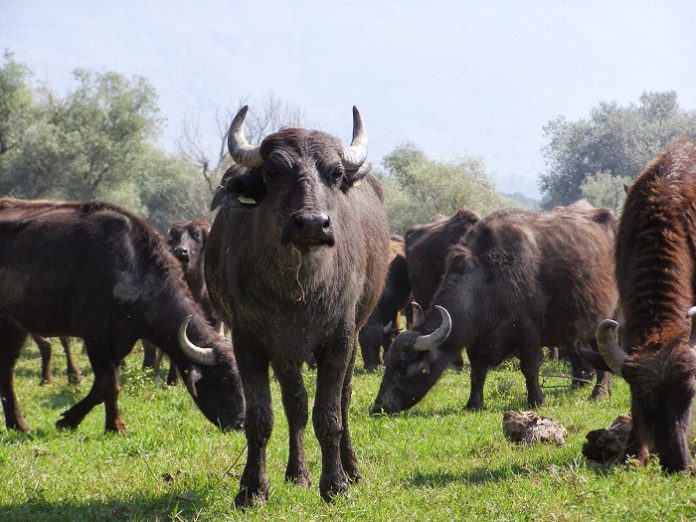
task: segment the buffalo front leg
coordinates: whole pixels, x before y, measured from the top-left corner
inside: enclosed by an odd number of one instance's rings
[[[64,351],[66,359],[68,382],[71,384],[78,384],[82,381],[82,376],[80,371],[74,360],[71,349],[71,343],[70,338],[65,336],[61,336],[60,341]]]
[[[542,406],[544,402],[544,396],[539,383],[539,372],[542,356],[542,352],[538,342],[533,342],[529,341],[520,346],[520,364],[521,370],[525,378],[527,390],[527,398],[529,406],[533,408]]]
[[[487,364],[478,360],[470,355],[469,357],[471,368],[470,383],[470,395],[465,408],[471,410],[480,410],[484,408],[483,391],[488,369]]]
[[[322,469],[320,481],[320,493],[323,500],[327,501],[340,493],[348,493],[348,478],[345,473],[342,465],[340,448],[343,429],[342,421],[343,417],[342,413],[343,391],[346,373],[351,355],[350,351],[352,346],[350,339],[339,339],[335,346],[323,347],[317,354],[317,386],[312,418],[315,432],[321,448],[322,458]]]
[[[281,387],[282,400],[289,427],[289,456],[285,476],[286,481],[292,482],[307,488],[311,485],[310,476],[305,462],[304,441],[304,432],[308,419],[308,408],[307,395],[302,376],[301,369],[297,367],[283,370],[284,371],[274,370]]]
[[[341,461],[344,471],[351,482],[359,482],[361,479],[358,469],[357,459],[352,444],[349,426],[349,412],[352,395],[352,386],[351,382],[356,358],[357,350],[354,343],[354,347],[345,376],[342,390],[341,403],[341,408],[343,429],[340,442]]]
[[[43,337],[36,335],[31,335],[31,337],[37,345],[40,353],[41,361],[41,373],[42,375],[40,385],[48,384],[52,381],[51,360],[51,344],[49,340]]]
[[[6,428],[27,432],[29,428],[20,411],[14,388],[14,368],[21,349],[28,334],[10,321],[0,319],[0,397],[5,417]]]
[[[240,508],[248,507],[257,501],[267,500],[269,485],[266,470],[266,447],[271,434],[273,423],[269,382],[269,360],[262,355],[255,344],[246,342],[237,335],[234,341],[238,365],[242,379],[246,404],[246,413],[244,428],[247,441],[247,461],[240,482],[240,489],[234,501],[235,507]]]
[[[105,432],[126,432],[126,426],[121,416],[118,406],[118,400],[120,392],[120,386],[118,377],[118,373],[120,361],[108,368],[105,372],[102,380],[105,411]]]

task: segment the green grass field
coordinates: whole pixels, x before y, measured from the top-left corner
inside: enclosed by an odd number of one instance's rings
[[[509,409],[526,409],[524,381],[514,362],[490,373],[486,388],[487,410],[475,414],[462,410],[469,392],[468,375],[448,371],[433,391],[410,412],[394,417],[370,417],[367,412],[379,386],[381,374],[370,375],[356,371],[351,416],[353,435],[364,481],[352,487],[350,495],[325,505],[317,494],[321,455],[310,422],[306,436],[308,464],[314,482],[310,491],[283,482],[287,451],[287,429],[276,382],[273,386],[275,424],[267,458],[272,491],[267,503],[243,512],[234,512],[231,507],[245,459],[245,443],[243,433],[221,433],[201,416],[183,387],[171,388],[152,382],[150,376],[140,370],[141,352],[137,348],[127,360],[128,367],[123,373],[122,412],[129,429],[126,435],[103,434],[104,407],[96,408],[75,432],[57,432],[53,425],[61,412],[87,392],[92,377],[85,356],[78,356],[85,379],[80,386],[68,386],[61,350],[54,347],[54,383],[39,387],[39,353],[33,345],[25,348],[17,370],[18,396],[26,418],[33,430],[29,435],[0,430],[0,521],[191,520],[660,520],[696,519],[696,478],[685,474],[665,476],[655,462],[643,469],[627,466],[610,468],[590,464],[580,455],[584,436],[589,430],[607,426],[615,416],[628,410],[628,387],[617,380],[612,399],[596,403],[587,399],[590,389],[570,390],[567,379],[546,377],[547,405],[539,411],[562,422],[570,434],[566,447],[537,446],[520,447],[507,442],[502,434],[502,414]],[[561,365],[545,365],[542,373],[556,375],[567,370]],[[313,393],[315,374],[307,371],[306,382]]]

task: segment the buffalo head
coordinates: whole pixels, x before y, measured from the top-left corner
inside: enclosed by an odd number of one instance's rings
[[[170,250],[175,257],[181,262],[184,268],[199,266],[203,259],[203,254],[210,227],[208,223],[200,221],[186,221],[172,224],[167,233],[167,239]]]

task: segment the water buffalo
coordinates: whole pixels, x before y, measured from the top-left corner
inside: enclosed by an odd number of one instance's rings
[[[188,285],[193,297],[200,306],[210,324],[217,328],[221,326],[220,321],[214,309],[208,293],[204,275],[204,251],[211,225],[206,221],[193,220],[173,223],[169,228],[166,236],[170,251],[181,263],[185,280]],[[154,367],[156,377],[159,372],[162,356],[162,352],[149,342],[143,341],[144,356],[143,367]],[[176,366],[171,364],[167,378],[167,384],[175,384],[177,379]]]
[[[398,313],[408,304],[411,291],[411,287],[408,277],[404,253],[404,244],[403,239],[392,236],[390,240],[389,259],[389,266],[383,292],[377,305],[359,333],[359,342],[364,365],[367,371],[374,371],[382,361],[380,350],[381,346],[386,353],[393,337],[398,330]]]
[[[690,309],[696,298],[696,144],[682,139],[671,145],[665,152],[646,167],[628,191],[616,242],[616,277],[620,299],[620,315],[623,319],[621,342],[617,340],[618,324],[611,320],[604,320],[597,329],[597,343],[607,365],[630,384],[632,427],[625,454],[634,456],[643,464],[647,462],[651,451],[657,451],[662,468],[669,472],[684,470],[692,464],[688,441],[690,412],[694,393],[694,374],[696,370],[695,331],[686,314],[694,315],[695,309]]]
[[[435,383],[453,356],[465,345],[471,366],[471,392],[466,408],[478,409],[483,407],[483,387],[488,368],[497,365],[510,356],[518,355],[526,381],[529,405],[537,406],[543,403],[543,395],[538,382],[538,373],[542,355],[541,346],[573,343],[577,339],[592,341],[599,318],[612,314],[616,303],[612,253],[615,224],[613,213],[605,208],[583,213],[577,211],[537,213],[514,209],[493,213],[475,224],[467,234],[465,243],[451,246],[448,254],[445,273],[428,311],[409,331],[403,332],[394,340],[385,361],[385,373],[373,411],[397,412],[410,407],[420,400]]]
[[[169,252],[162,237],[144,221],[113,205],[96,201],[84,202],[34,201],[3,199],[0,203],[0,393],[7,427],[25,431],[28,427],[19,410],[13,386],[14,367],[27,332],[47,336],[66,335],[83,337],[94,374],[94,383],[86,397],[65,412],[57,423],[57,428],[76,428],[93,407],[104,402],[106,411],[105,430],[121,431],[126,428],[117,406],[119,390],[118,365],[131,350],[137,339],[143,338],[162,348],[177,365],[196,404],[210,421],[224,428],[242,428],[244,404],[243,392],[231,344],[209,325],[183,279],[180,265]],[[189,334],[196,343],[212,347],[203,358],[180,333],[182,323],[189,326]]]
[[[205,257],[206,282],[214,305],[231,329],[247,404],[245,430],[248,443],[247,459],[235,505],[241,507],[266,498],[269,488],[265,464],[266,447],[273,424],[269,383],[269,363],[279,381],[289,428],[290,449],[285,479],[308,487],[310,480],[304,457],[303,435],[308,415],[307,397],[300,366],[313,353],[317,366],[317,385],[312,419],[322,453],[322,469],[319,487],[323,500],[348,490],[348,482],[360,479],[351,441],[348,420],[352,376],[357,348],[355,337],[381,296],[387,268],[389,233],[383,206],[381,186],[365,162],[367,138],[359,113],[354,109],[353,141],[349,147],[324,132],[288,127],[266,137],[258,147],[248,144],[244,135],[245,105],[234,118],[228,136],[229,153],[240,166],[228,172],[211,205],[221,207],[212,225]]]

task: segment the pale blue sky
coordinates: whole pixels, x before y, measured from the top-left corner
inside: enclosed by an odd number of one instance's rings
[[[683,108],[696,109],[696,2],[685,0],[577,1],[535,0],[463,2],[357,0],[339,3],[317,0],[301,2],[276,1],[270,2],[129,0],[109,1],[0,0],[0,48],[9,48],[35,71],[36,78],[63,92],[71,86],[71,72],[76,66],[146,76],[157,89],[166,126],[160,141],[172,151],[186,115],[197,118],[211,154],[216,150],[216,111],[235,108],[240,97],[262,100],[271,93],[304,109],[307,122],[349,140],[351,129],[351,105],[360,107],[370,138],[370,161],[377,162],[398,144],[412,140],[433,157],[447,159],[466,154],[482,158],[499,190],[537,195],[537,175],[545,168],[540,150],[544,143],[542,126],[560,114],[572,119],[583,117],[600,101],[636,102],[645,90],[676,90]]]

